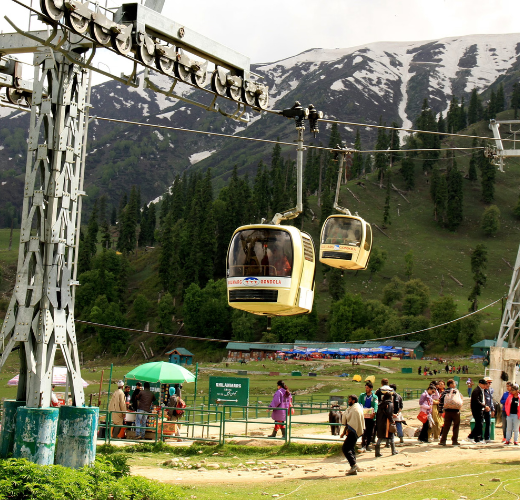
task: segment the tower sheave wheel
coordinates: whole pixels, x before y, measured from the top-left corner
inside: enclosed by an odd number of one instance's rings
[[[207,84],[208,78],[208,74],[206,71],[202,71],[202,75],[198,75],[197,73],[192,73],[192,76],[191,74],[193,84],[200,88],[204,88]]]
[[[181,80],[185,82],[190,82],[191,80],[191,71],[184,66],[184,65],[177,62],[175,62],[175,75]]]
[[[149,66],[151,66],[152,65],[155,58],[155,54],[150,54],[145,43],[141,44],[143,45],[138,46],[137,51],[137,57],[140,61]]]
[[[19,89],[11,88],[7,88],[6,91],[6,96],[9,102],[14,105],[22,105],[25,98],[24,93],[18,90]]]
[[[241,87],[231,86],[229,86],[227,92],[228,96],[235,101],[239,102],[241,101],[242,89]]]
[[[116,37],[118,36],[113,36],[112,39],[112,44],[114,49],[120,54],[125,56],[129,54],[131,50],[132,45],[131,40],[131,36],[126,37],[124,40],[120,40]]]
[[[79,15],[68,12],[65,17],[67,25],[75,31],[78,35],[83,35],[88,32],[89,26],[89,20]]]
[[[94,39],[101,45],[108,45],[111,39],[111,35],[110,31],[102,27],[95,23],[92,23],[91,33]]]
[[[250,92],[244,88],[242,90],[242,97],[244,102],[246,103],[250,106],[256,106],[256,103],[255,94]]]
[[[212,91],[216,93],[221,96],[226,96],[227,92],[227,86],[222,84],[219,78],[217,69],[212,73],[211,84]]]
[[[56,21],[59,21],[63,17],[64,13],[61,9],[57,8],[53,1],[54,0],[41,0],[40,3],[42,12],[47,16]]]
[[[269,100],[269,97],[267,92],[262,93],[256,96],[256,105],[262,109],[267,109],[268,104]]]
[[[174,73],[174,62],[173,60],[163,56],[157,55],[156,58],[156,67],[162,72],[168,75],[173,75]]]

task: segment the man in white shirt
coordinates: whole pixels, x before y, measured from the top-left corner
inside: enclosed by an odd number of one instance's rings
[[[360,470],[356,463],[355,446],[359,437],[362,436],[365,426],[365,420],[362,407],[358,404],[358,398],[355,394],[348,397],[348,408],[342,413],[342,423],[345,427],[340,437],[347,436],[342,446],[342,450],[349,463],[351,468],[345,475],[357,475],[357,472]]]
[[[126,412],[125,396],[123,391],[124,383],[121,379],[117,384],[118,388],[112,395],[108,408],[109,412],[119,412],[111,414],[112,430],[112,437],[116,438],[118,434],[123,423],[125,413],[118,413],[121,412]]]

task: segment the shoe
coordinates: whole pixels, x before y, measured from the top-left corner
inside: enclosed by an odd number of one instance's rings
[[[508,441],[506,440],[504,444],[505,445],[510,445],[510,441]]]
[[[446,442],[439,442],[438,445],[441,446],[446,446]]]
[[[430,442],[426,441],[423,441],[419,439],[418,442],[422,444],[427,444]]]
[[[358,469],[357,465],[355,465],[348,471],[347,471],[346,475],[348,476],[353,475],[357,475],[358,471]]]
[[[506,438],[503,438],[502,441],[502,443],[505,443],[506,442]]]
[[[392,455],[396,455],[399,454],[399,451],[395,450],[392,452]]]
[[[471,438],[467,438],[467,441],[472,444],[475,444],[476,442],[475,440]]]
[[[517,442],[513,442],[515,443],[513,444],[518,446],[520,444]]]
[[[270,438],[272,438],[276,437],[277,433],[277,431],[273,431],[271,435],[267,436]]]
[[[488,444],[493,443],[493,440],[489,439],[484,441],[486,442],[484,443]]]
[[[375,448],[375,455],[376,459],[378,457],[382,457],[382,455],[380,451],[380,445],[377,445],[376,443]]]
[[[404,444],[404,437],[400,437],[400,443],[403,444]]]
[[[372,449],[369,445],[368,447],[367,445],[366,450],[368,452],[372,451]]]
[[[364,447],[363,447],[360,449],[360,453],[364,453],[368,450]]]
[[[457,442],[456,443],[452,443],[452,446],[461,446],[461,443]]]

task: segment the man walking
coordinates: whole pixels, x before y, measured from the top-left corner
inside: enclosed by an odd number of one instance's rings
[[[400,443],[404,443],[404,439],[403,426],[402,428],[403,421],[402,417],[401,412],[404,406],[402,397],[396,392],[397,390],[396,384],[390,384],[390,386],[393,390],[393,397],[394,419],[397,431],[397,435],[400,439]]]
[[[484,391],[488,385],[485,379],[480,379],[477,387],[472,391],[470,404],[472,413],[475,423],[474,428],[469,435],[468,438],[469,442],[477,443],[481,441],[482,437],[484,418],[484,411],[488,411],[491,409],[486,405]]]
[[[120,430],[123,423],[124,417],[124,413],[119,412],[126,412],[125,396],[123,391],[124,383],[121,379],[117,384],[118,389],[112,394],[108,407],[108,412],[117,412],[115,413],[111,413],[111,424],[112,422],[111,436],[114,438],[118,436]]]
[[[144,390],[140,391],[136,398],[138,406],[135,425],[136,427],[136,439],[145,439],[145,434],[147,422],[147,413],[149,413],[151,409],[155,396],[150,390],[150,385],[148,382],[144,382]]]
[[[484,438],[483,438],[486,443],[491,443],[492,441],[490,438],[491,420],[495,415],[495,408],[493,398],[494,394],[494,390],[492,387],[492,379],[489,377],[484,377],[484,379],[487,383],[487,387],[484,391],[486,407],[490,407],[488,411],[484,411]]]
[[[446,446],[447,437],[452,423],[453,425],[452,446],[459,446],[458,438],[460,423],[460,413],[463,403],[463,397],[456,387],[456,382],[451,378],[447,383],[447,388],[441,394],[438,407],[439,414],[445,414],[443,427],[439,443],[440,446]]]
[[[360,395],[359,400],[359,404],[363,410],[364,416],[364,431],[362,437],[362,447],[361,451],[370,451],[370,446],[373,434],[376,415],[378,407],[378,399],[373,393],[373,383],[369,380],[365,382],[365,388],[366,392]]]
[[[347,436],[342,446],[342,450],[349,463],[351,468],[345,475],[357,475],[359,468],[356,463],[355,446],[359,436],[363,435],[365,422],[362,406],[358,404],[358,398],[355,394],[348,397],[348,407],[342,415],[342,424],[344,425],[344,429],[340,437],[342,438],[346,435]]]

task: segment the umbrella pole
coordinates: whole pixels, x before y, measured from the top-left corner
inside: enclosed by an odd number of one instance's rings
[[[110,371],[109,384],[108,389],[107,406],[107,410],[108,412],[108,407],[110,399],[111,385],[112,381],[113,363],[111,365]]]

